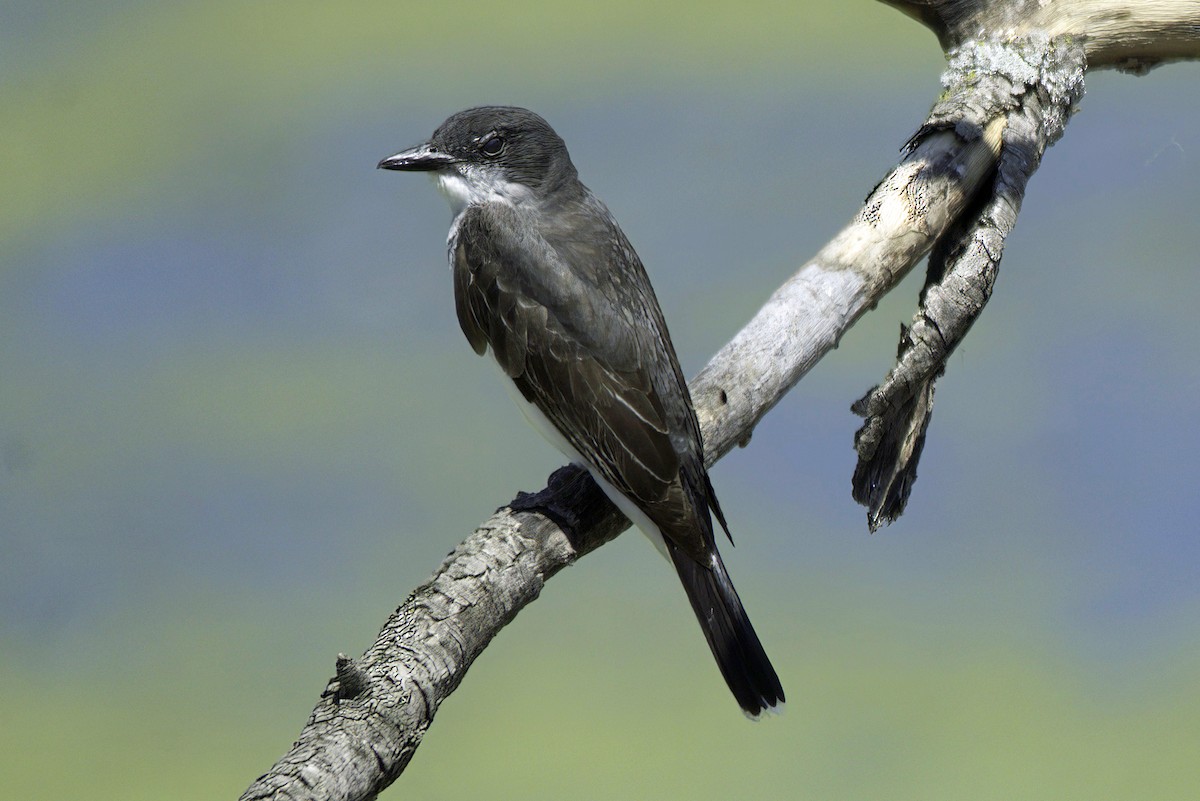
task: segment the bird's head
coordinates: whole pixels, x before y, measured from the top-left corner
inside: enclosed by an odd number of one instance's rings
[[[545,197],[576,179],[576,172],[563,141],[542,117],[521,107],[488,106],[469,109],[455,114],[442,123],[427,142],[397,153],[379,162],[378,167],[393,170],[430,172],[457,210],[470,204],[495,200],[516,202],[533,197]]]

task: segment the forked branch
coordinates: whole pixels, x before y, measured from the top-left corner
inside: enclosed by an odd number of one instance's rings
[[[1025,185],[1047,146],[1059,137],[1081,92],[1085,56],[1095,66],[1147,67],[1163,60],[1200,56],[1200,3],[1181,0],[1132,3],[1105,0],[884,0],[931,26],[952,58],[944,93],[894,169],[876,186],[852,221],[768,299],[757,315],[700,372],[690,386],[711,463],[749,438],[756,424],[850,327],[932,249],[934,254],[920,312],[903,335],[897,368],[856,407],[868,417],[857,444],[876,496],[872,526],[898,512],[910,486],[928,418],[933,382],[990,293],[1005,238],[1016,219]],[[404,771],[442,701],[456,689],[475,658],[560,569],[615,537],[629,525],[583,472],[565,467],[551,476],[547,489],[504,506],[469,536],[387,621],[374,644],[358,660],[339,655],[330,681],[292,748],[245,792],[244,799],[372,799]]]

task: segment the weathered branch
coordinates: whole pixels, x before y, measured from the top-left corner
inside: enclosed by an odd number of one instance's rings
[[[705,434],[706,454],[714,461],[737,444],[746,444],[755,425],[839,340],[841,335],[919,262],[959,215],[993,167],[1000,141],[985,139],[976,132],[968,139],[952,131],[940,131],[923,138],[873,190],[854,219],[776,292],[740,332],[717,353],[691,384],[692,397]]]
[[[1003,243],[1017,212],[1025,183],[1046,145],[1058,135],[1077,93],[1045,93],[1040,65],[1031,80],[1013,80],[1014,93],[986,95],[1000,84],[963,80],[952,84],[968,91],[960,106],[939,102],[895,169],[877,185],[853,220],[775,293],[749,323],[700,372],[690,386],[711,463],[749,438],[756,424],[868,308],[872,306],[936,245],[938,250],[921,311],[902,348],[901,363],[880,394],[885,430],[905,430],[891,410],[931,387],[945,355],[987,299]],[[568,564],[615,537],[629,525],[583,472],[563,467],[541,493],[520,497],[479,526],[390,617],[373,645],[357,660],[338,656],[335,673],[293,747],[245,792],[243,799],[372,799],[404,770],[437,711],[493,636],[539,595],[543,583]],[[1029,45],[1064,54],[1064,63],[1079,58],[1068,37],[1078,36],[1094,66],[1144,66],[1170,58],[1196,57],[1196,2],[1115,3],[1108,0],[1016,0],[988,3],[965,0],[885,0],[931,25],[947,47],[962,48],[974,36],[988,40],[975,56],[1012,56],[1001,48],[1015,45],[1024,63],[1031,64]],[[1049,29],[1013,45],[1013,32],[1033,33],[1038,19]],[[928,421],[927,409],[898,415]],[[1031,22],[1019,30],[1006,24],[1014,18]],[[1154,16],[1149,8],[1166,9],[1166,16]]]
[[[873,531],[901,515],[912,487],[931,414],[935,381],[944,371],[947,359],[971,327],[991,295],[1006,237],[1013,230],[1027,183],[1046,149],[1061,137],[1074,106],[1083,95],[1084,58],[1079,44],[1039,36],[998,43],[969,43],[954,54],[943,80],[947,90],[931,112],[928,124],[917,136],[949,126],[961,131],[984,129],[986,140],[994,135],[1003,142],[995,177],[982,188],[968,213],[964,214],[933,251],[919,309],[911,326],[902,329],[897,365],[882,382],[851,407],[867,420],[854,438],[859,459],[852,481],[854,499],[868,507],[868,526]]]
[[[1037,34],[1056,39],[1074,39],[1083,44],[1089,68],[1116,68],[1142,72],[1167,61],[1200,58],[1200,4],[1194,0],[996,0],[880,0],[921,21],[935,32],[944,51],[949,52],[969,41],[983,39],[1010,39]]]
[[[456,689],[469,667],[499,630],[539,594],[545,581],[573,561],[610,540],[629,525],[587,475],[576,468],[563,468],[551,476],[549,487],[525,503],[542,507],[545,513],[500,509],[451,553],[431,579],[414,591],[387,621],[373,645],[356,661],[339,654],[334,675],[296,742],[271,770],[252,784],[242,799],[372,799],[405,769],[442,701]]]

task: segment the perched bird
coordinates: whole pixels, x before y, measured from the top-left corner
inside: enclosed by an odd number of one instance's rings
[[[639,257],[604,204],[579,179],[562,138],[539,116],[520,107],[471,108],[449,117],[425,143],[381,160],[380,169],[429,172],[449,201],[454,215],[448,239],[458,322],[471,345],[481,356],[489,349],[514,385],[528,420],[575,463],[587,469],[613,503],[657,545],[674,565],[726,682],[748,716],[782,708],[784,692],[717,551],[710,509],[729,534],[704,464],[701,434],[688,390],[661,311]]]

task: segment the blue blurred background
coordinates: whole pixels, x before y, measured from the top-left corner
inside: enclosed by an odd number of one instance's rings
[[[449,112],[485,102],[529,105],[563,134],[584,180],[609,204],[648,265],[687,372],[693,375],[778,284],[848,220],[937,96],[942,55],[929,32],[880,3],[506,3],[259,2],[55,4],[8,0],[0,29],[0,680],[0,774],[10,797],[232,799],[289,745],[332,671],[336,652],[361,653],[389,612],[481,520],[520,489],[535,490],[562,460],[531,431],[457,330],[443,245],[450,214],[426,180],[374,170],[377,159],[424,139]],[[943,378],[915,496],[902,520],[872,537],[850,496],[854,399],[886,373],[922,281],[922,267],[858,326],[712,475],[739,544],[727,561],[790,695],[787,715],[751,726],[728,697],[671,571],[640,536],[624,536],[565,573],[493,643],[442,710],[408,772],[383,797],[1058,799],[1192,798],[1200,778],[1200,492],[1197,181],[1200,177],[1200,120],[1194,64],[1162,68],[1145,77],[1092,74],[1080,113],[1033,180],[992,301]]]

